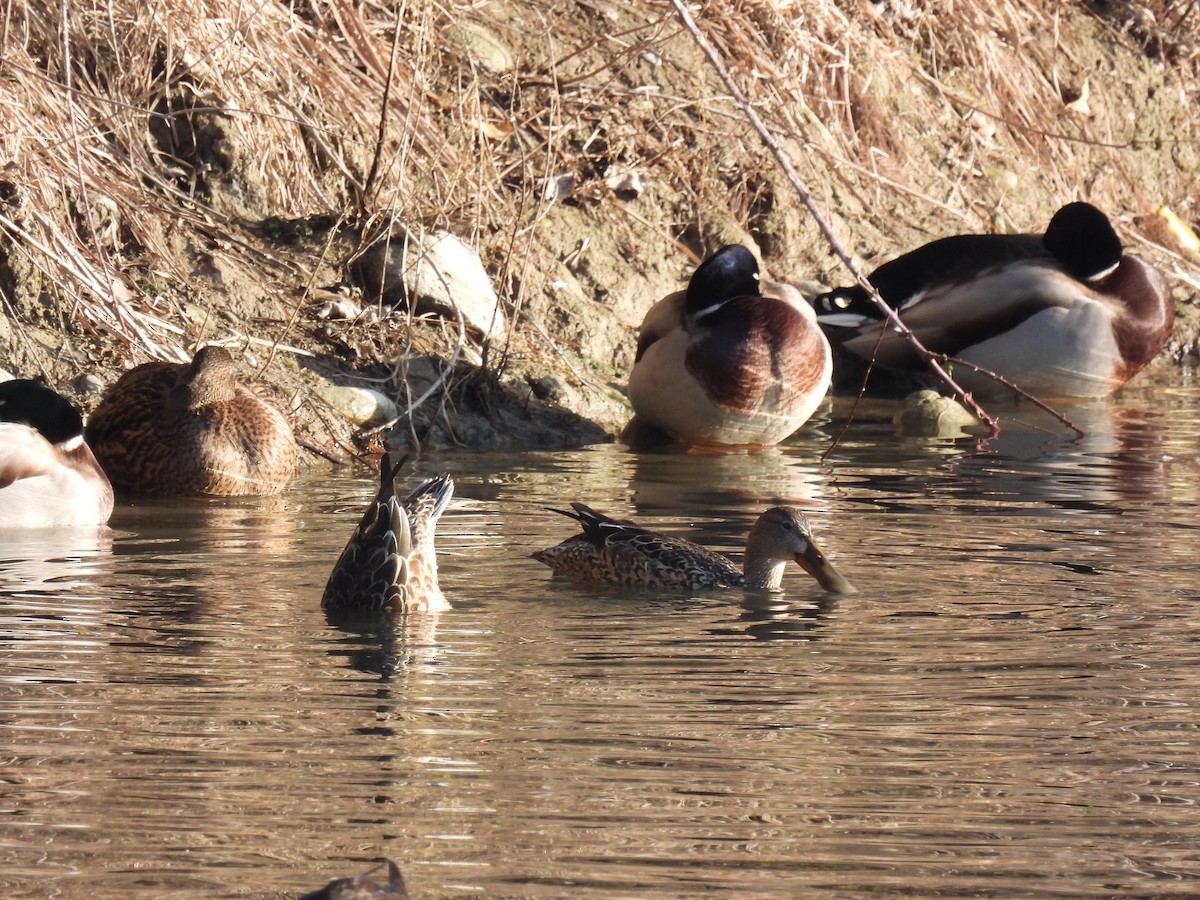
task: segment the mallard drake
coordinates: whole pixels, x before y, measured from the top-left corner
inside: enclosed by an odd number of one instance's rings
[[[787,561],[794,560],[827,591],[852,594],[856,589],[831,563],[816,544],[805,516],[794,507],[776,506],[761,514],[747,538],[742,572],[726,557],[686,540],[658,534],[629,521],[615,520],[580,503],[571,503],[573,511],[550,510],[578,521],[583,530],[554,547],[534,553],[532,557],[550,567],[555,573],[586,581],[609,582],[631,587],[698,590],[735,587],[771,591],[779,591]]]
[[[758,263],[747,248],[735,244],[722,247],[695,270],[686,290],[669,295],[650,309],[641,326],[635,360],[627,388],[637,420],[662,430],[681,443],[692,446],[773,445],[789,436],[808,420],[828,392],[832,370],[831,351],[810,307],[793,287],[772,283],[760,286]]]
[[[962,359],[1003,376],[1024,390],[1038,396],[1102,397],[1119,388],[1158,354],[1170,336],[1176,309],[1162,273],[1141,259],[1126,253],[1107,216],[1091,204],[1076,201],[1057,210],[1043,235],[976,234],[952,236],[932,242],[877,268],[868,279],[929,350]],[[881,316],[861,286],[837,289],[813,299],[819,321],[831,340],[860,357],[892,369],[917,370],[922,365],[903,336],[883,326]],[[965,389],[988,394],[1004,390],[992,380],[959,367],[952,373]]]
[[[398,866],[390,860],[385,860],[362,875],[332,881],[322,889],[302,895],[301,900],[407,900],[408,894],[403,876]],[[385,884],[369,876],[386,865],[388,873],[388,880]]]
[[[83,421],[78,409],[55,391],[35,381],[16,379],[0,383],[0,528],[23,528],[65,526],[99,526],[107,523],[114,506],[113,488],[84,439]]]
[[[203,346],[188,365],[151,361],[126,372],[105,394],[88,421],[87,436],[110,479],[119,488],[150,494],[196,495],[248,495],[275,494],[284,488],[291,478],[296,465],[296,445],[288,419],[262,387],[239,381],[231,354],[220,346]]]
[[[454,486],[449,474],[423,481],[401,503],[395,493],[394,479],[404,460],[392,467],[386,453],[381,460],[379,489],[334,567],[322,597],[322,608],[329,614],[375,614],[383,612],[438,611],[451,608],[439,587],[436,552],[434,542],[437,521],[452,497]]]

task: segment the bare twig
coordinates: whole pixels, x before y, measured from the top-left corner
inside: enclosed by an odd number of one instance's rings
[[[1065,426],[1082,436],[1087,433],[1083,430],[1064,415],[1060,413],[1041,400],[1018,387],[1010,381],[996,372],[977,365],[955,356],[941,354],[939,358],[953,366],[961,366],[987,377],[1007,388],[1021,398],[1029,401],[1060,421]]]
[[[395,13],[394,26],[389,64],[380,107],[378,130],[370,169],[364,184],[362,195],[359,199],[360,206],[358,218],[360,222],[365,219],[378,172],[387,135],[388,114],[390,98],[396,71],[402,16],[402,6],[398,6]]]
[[[984,410],[971,394],[962,388],[940,364],[937,355],[927,349],[880,295],[842,245],[813,199],[810,192],[796,171],[788,156],[739,88],[721,58],[700,30],[682,0],[671,0],[685,26],[729,90],[732,97],[778,163],[823,234],[830,247],[852,274],[884,316],[888,326],[904,336],[914,350],[941,381],[947,385],[990,429],[993,437],[1001,432],[998,421]]]

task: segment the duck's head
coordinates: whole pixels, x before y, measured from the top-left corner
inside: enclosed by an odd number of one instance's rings
[[[209,345],[197,351],[192,362],[182,374],[180,385],[188,409],[196,410],[214,403],[232,401],[237,394],[237,372],[232,356],[224,347]]]
[[[26,379],[14,379],[0,384],[0,421],[23,424],[35,429],[53,445],[68,445],[82,440],[83,422],[81,415],[76,407],[52,389],[38,382]]]
[[[1062,207],[1054,214],[1043,236],[1042,245],[1064,265],[1072,276],[1082,281],[1097,281],[1109,275],[1120,263],[1123,253],[1123,246],[1108,217],[1096,207],[1086,202],[1073,202]]]
[[[747,540],[747,565],[754,559],[759,559],[765,564],[778,566],[789,561],[794,561],[828,591],[846,594],[855,593],[857,589],[845,578],[827,558],[815,541],[806,517],[794,507],[779,506],[767,510],[753,526]]]
[[[706,259],[694,272],[687,288],[685,304],[688,315],[695,321],[713,314],[725,303],[737,297],[758,296],[760,292],[758,263],[752,253],[743,245],[731,244],[723,247]]]

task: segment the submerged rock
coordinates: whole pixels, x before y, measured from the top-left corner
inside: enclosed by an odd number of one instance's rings
[[[959,437],[969,434],[969,429],[980,424],[979,420],[954,398],[943,396],[933,390],[922,390],[910,394],[905,398],[904,407],[892,418],[902,435],[932,437]]]

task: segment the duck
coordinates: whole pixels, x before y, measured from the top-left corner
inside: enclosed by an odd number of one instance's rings
[[[88,420],[86,437],[116,488],[146,494],[200,496],[272,495],[287,486],[296,468],[296,444],[288,419],[263,386],[240,381],[232,356],[224,347],[209,345],[198,349],[190,363],[148,362],[123,374],[104,394]]]
[[[299,900],[406,900],[409,896],[403,876],[398,866],[392,860],[384,860],[379,864],[361,875],[334,880],[320,890],[307,893],[301,896]],[[386,865],[388,876],[386,884],[371,877],[375,872]]]
[[[857,591],[827,558],[814,539],[806,517],[795,507],[775,506],[762,513],[749,532],[741,571],[729,558],[684,539],[663,535],[644,528],[631,521],[614,519],[576,501],[571,510],[549,509],[579,522],[582,531],[554,547],[533,553],[533,558],[551,568],[555,574],[590,582],[608,582],[628,587],[698,591],[723,588],[741,588],[759,591],[779,591],[787,562],[794,561],[827,591],[846,595]]]
[[[406,459],[393,466],[387,453],[381,457],[379,489],[334,566],[322,597],[322,608],[329,615],[371,615],[383,613],[434,612],[450,609],[450,605],[439,586],[436,552],[434,542],[437,522],[453,496],[454,482],[447,473],[423,481],[401,502],[396,495],[395,478]]]
[[[1170,288],[1159,270],[1127,252],[1106,214],[1087,202],[1072,202],[1055,211],[1044,234],[965,234],[938,239],[878,267],[868,279],[927,349],[993,371],[1035,397],[1107,397],[1133,377],[1161,351],[1170,336],[1176,312]],[[884,325],[883,317],[860,285],[821,293],[813,299],[817,319],[834,345],[891,370],[916,371],[925,367],[904,336]],[[959,365],[952,374],[966,390],[987,395],[1002,393],[1007,389],[990,378]]]
[[[731,244],[722,247],[697,266],[685,291],[676,292],[657,302],[647,313],[640,327],[635,359],[628,381],[628,396],[639,425],[650,425],[688,447],[771,446],[790,436],[811,417],[829,391],[833,355],[812,308],[795,288],[783,283],[760,284],[759,267],[754,255],[743,245]]]
[[[108,521],[114,508],[114,489],[84,438],[83,418],[78,408],[51,388],[33,380],[15,379],[0,383],[0,528],[24,528],[104,526]]]

